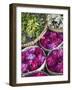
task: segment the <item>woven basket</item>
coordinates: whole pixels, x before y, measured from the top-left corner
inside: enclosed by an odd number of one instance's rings
[[[63,73],[58,73],[51,71],[48,67],[46,62],[46,68],[49,74],[54,75],[63,75]],[[54,49],[49,52],[48,55],[54,50],[61,48],[63,47],[58,47]]]
[[[43,70],[45,66],[46,62],[46,60],[44,60],[43,64],[37,69],[26,73],[22,73],[22,76],[24,76],[35,72]],[[30,46],[23,49],[22,52],[23,52],[31,48],[36,47],[40,47],[38,46],[34,45],[36,46]],[[46,56],[44,51],[42,50],[45,56]]]

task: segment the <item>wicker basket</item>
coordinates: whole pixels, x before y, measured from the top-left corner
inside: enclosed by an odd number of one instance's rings
[[[63,75],[63,73],[58,73],[51,71],[48,67],[46,62],[46,68],[49,74],[54,75]],[[49,52],[48,55],[54,50],[61,48],[63,47],[58,47],[54,49]]]
[[[25,73],[22,73],[22,76],[24,76],[35,72],[43,70],[43,68],[44,68],[46,63],[46,59],[45,59],[42,65],[37,69],[36,70]],[[30,46],[23,49],[22,52],[23,52],[31,48],[36,47],[40,47],[38,46],[34,45],[36,46]],[[46,56],[44,51],[42,50],[45,56]]]

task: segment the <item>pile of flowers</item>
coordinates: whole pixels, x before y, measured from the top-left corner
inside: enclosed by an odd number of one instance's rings
[[[31,46],[33,47],[28,47],[23,51],[22,52],[21,56],[22,54],[22,73],[26,73],[31,72],[40,68],[41,68],[41,67],[45,62],[46,56],[42,49],[40,47],[36,46]]]
[[[22,60],[21,63],[22,61],[21,66],[21,71],[23,76],[42,76],[55,75],[59,75],[63,74],[63,43],[62,45],[63,41],[63,33],[61,32],[56,32],[48,29],[44,36],[39,40],[35,46],[32,46],[24,48],[21,53]]]
[[[63,49],[61,48],[57,49],[56,49],[50,52],[50,53],[47,57],[46,62],[47,60],[47,70],[51,73],[57,73],[55,74],[59,73],[63,73]]]
[[[59,32],[55,32],[50,30],[48,30],[45,34],[40,40],[40,43],[41,47],[45,49],[46,50],[50,50],[54,48],[58,47],[58,45],[60,45],[62,43],[63,39],[63,33]]]

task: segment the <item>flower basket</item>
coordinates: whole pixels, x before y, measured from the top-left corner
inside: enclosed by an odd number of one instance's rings
[[[45,53],[40,47],[36,46],[31,46],[24,48],[22,51],[22,65],[21,63],[22,71],[22,76],[24,76],[32,73],[37,71],[41,71],[45,66],[46,62],[46,57]]]
[[[46,33],[44,35],[39,41],[39,45],[46,51],[50,51],[53,50],[53,49],[58,47],[62,45],[63,43],[63,34],[64,33],[60,32],[53,31],[48,28]]]
[[[53,75],[62,75],[63,73],[63,48],[60,47],[60,48],[55,49],[50,52],[49,53],[46,59],[46,68],[49,73]],[[53,55],[54,55],[54,56],[53,57]]]

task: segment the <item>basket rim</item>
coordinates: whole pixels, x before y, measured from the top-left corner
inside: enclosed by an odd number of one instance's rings
[[[58,29],[52,28],[49,26],[48,26],[50,31],[61,32],[63,32],[63,29],[60,29],[56,28]]]

